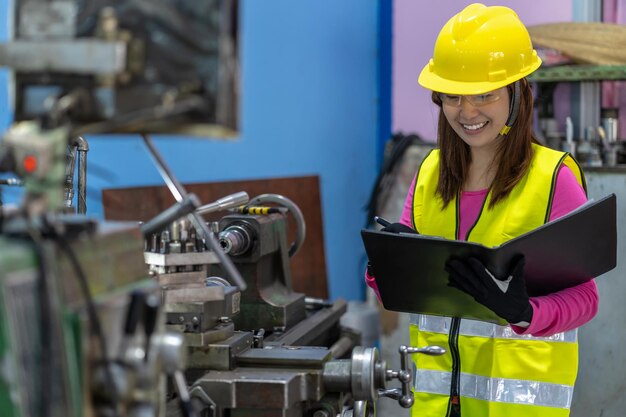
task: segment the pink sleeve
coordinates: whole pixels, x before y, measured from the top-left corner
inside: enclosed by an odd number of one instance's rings
[[[415,185],[416,178],[415,177],[411,183],[404,205],[403,210],[399,222],[410,227],[413,227],[412,223],[413,223],[412,219],[413,207],[413,196]]]
[[[377,285],[376,281],[374,276],[370,275],[366,269],[365,276],[365,281],[368,286],[374,291],[379,301],[381,300],[380,294]]]
[[[410,227],[413,227],[411,218],[412,214],[412,210],[413,192],[415,185],[415,177],[410,186],[408,194],[405,200],[404,206],[399,222]],[[377,296],[380,301],[380,296],[374,276],[369,275],[366,270],[365,275],[365,281],[368,286],[373,289]]]
[[[536,297],[531,297],[530,301],[533,308],[533,316],[530,326],[526,328],[512,325],[512,329],[519,334],[531,334],[535,336],[548,336],[576,328],[588,322],[596,315],[598,308],[598,293],[594,279],[583,284],[544,296]],[[586,196],[584,191],[569,168],[563,165],[558,171],[555,191],[550,218],[550,222],[575,209],[586,201]]]

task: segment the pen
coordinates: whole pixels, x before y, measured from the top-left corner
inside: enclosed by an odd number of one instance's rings
[[[388,227],[391,226],[391,223],[383,218],[378,216],[374,216],[374,220],[378,223],[384,227]]]

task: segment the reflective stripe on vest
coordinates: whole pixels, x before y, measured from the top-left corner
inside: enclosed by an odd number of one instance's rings
[[[514,379],[573,386],[575,382],[578,362],[576,336],[576,331],[562,333],[552,338],[525,336],[512,336],[510,327],[497,326],[489,329],[489,324],[483,327],[475,321],[461,320],[458,335],[459,372],[493,378]],[[440,318],[436,317],[434,323],[427,323],[432,316],[424,315],[417,320],[426,326],[412,324],[410,328],[411,346],[438,345],[450,350],[445,355],[434,357],[425,357],[417,355],[413,357],[419,369],[449,372],[453,369],[454,357],[451,350],[450,341],[452,331],[448,332],[436,323],[442,324]],[[505,337],[494,336],[495,334],[502,335]]]
[[[571,400],[578,365],[577,330],[546,337],[535,337],[515,334],[510,327],[471,320],[461,320],[458,333],[458,349],[460,372],[460,395],[461,413],[465,415],[550,416],[567,416]],[[586,188],[583,174],[575,160],[568,154],[533,144],[533,157],[528,172],[505,199],[491,209],[487,206],[491,198],[488,194],[477,220],[468,233],[467,239],[488,246],[495,246],[538,227],[549,220],[558,169],[563,163],[570,168],[583,188]],[[415,182],[413,206],[413,225],[420,233],[458,240],[458,197],[444,208],[436,190],[439,174],[439,151],[435,150],[426,157],[421,166]],[[439,357],[412,356],[417,369],[414,385],[416,402],[412,412],[416,416],[447,416],[451,391],[453,357],[448,353]],[[451,318],[425,315],[411,315],[411,346],[437,344],[449,349]]]
[[[460,384],[461,396],[487,401],[494,402],[564,408],[570,408],[574,387],[565,385],[499,378],[491,378],[461,373]],[[416,391],[433,394],[448,395],[450,391],[451,376],[449,372],[422,370],[418,370],[415,375],[415,382],[414,387]]]

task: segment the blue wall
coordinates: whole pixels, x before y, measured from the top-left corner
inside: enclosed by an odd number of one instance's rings
[[[378,125],[380,107],[389,115],[388,97],[380,103],[378,75],[383,67],[378,64],[378,34],[380,22],[389,29],[389,23],[379,21],[379,2],[356,0],[331,1],[243,0],[241,10],[243,86],[242,126],[240,139],[233,142],[174,137],[156,138],[157,147],[181,182],[197,182],[308,175],[320,175],[327,267],[331,298],[361,299],[363,295],[362,277],[364,254],[359,232],[365,221],[364,206],[376,174],[380,136],[388,134]],[[88,136],[90,146],[88,180],[88,214],[102,216],[100,190],[104,188],[162,184],[162,180],[138,137]]]

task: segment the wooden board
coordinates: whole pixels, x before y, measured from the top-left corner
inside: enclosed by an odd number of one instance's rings
[[[298,177],[188,184],[183,185],[189,193],[194,193],[200,200],[202,205],[212,202],[227,195],[240,191],[246,191],[251,198],[266,193],[280,194],[293,201],[302,211],[306,225],[306,238],[298,253],[291,259],[292,277],[294,291],[304,293],[310,297],[328,298],[326,265],[325,260],[322,216],[320,203],[319,178],[315,176]],[[115,189],[103,189],[102,194],[105,219],[112,220],[147,221],[176,202],[166,186],[149,186]],[[293,242],[295,238],[295,223],[290,215],[288,241]],[[216,220],[229,213],[219,212],[204,216],[208,220]]]

